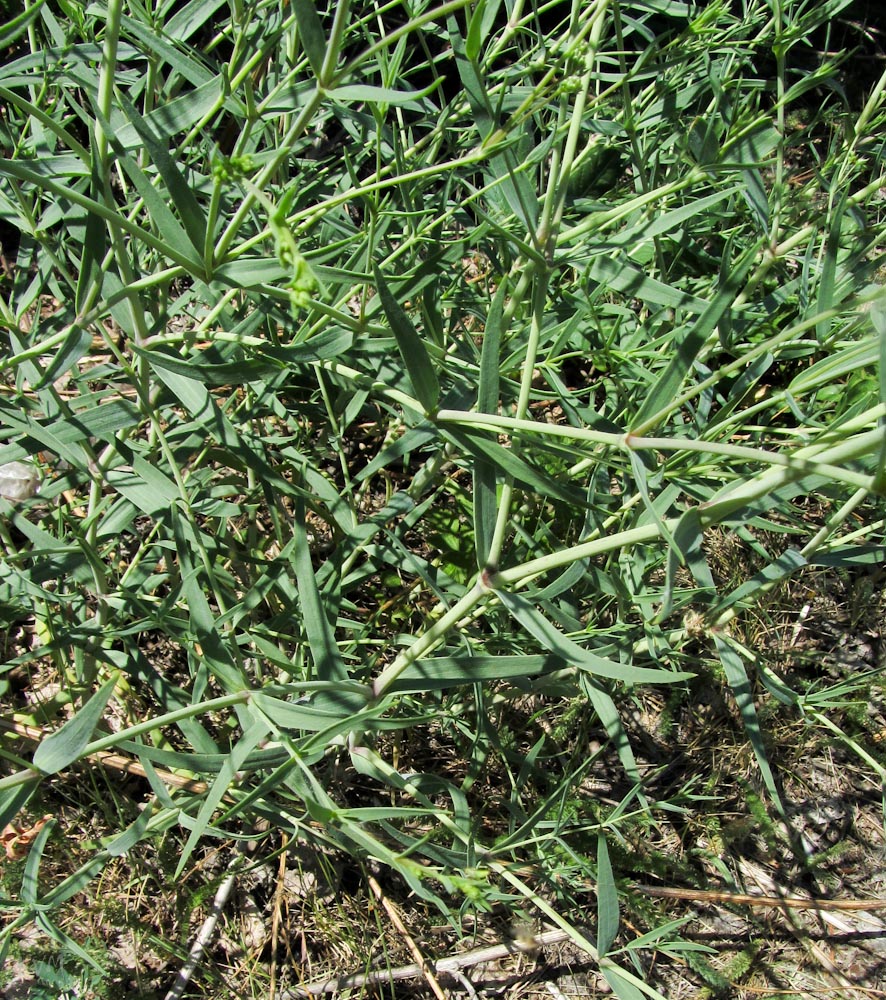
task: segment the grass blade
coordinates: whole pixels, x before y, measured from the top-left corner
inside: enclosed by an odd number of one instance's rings
[[[168,193],[168,203],[175,206],[181,218],[188,238],[197,260],[201,259],[206,240],[206,218],[195,196],[193,186],[188,183],[169,153],[166,137],[155,135],[148,123],[122,94],[120,100],[129,120],[149,154],[161,177]],[[162,213],[164,226],[160,228],[160,220],[155,219],[164,238],[181,253],[187,252],[176,232],[169,224],[167,213]],[[121,152],[121,163],[134,178],[142,173],[130,156]],[[143,183],[139,189],[144,198],[147,188]]]
[[[22,11],[0,25],[0,49],[6,50],[22,35],[39,15],[45,0],[37,0],[32,5],[25,7]],[[7,12],[4,10],[4,18]]]
[[[673,683],[690,678],[691,673],[637,667],[627,664],[618,663],[600,656],[581,646],[561,633],[523,597],[512,592],[496,589],[493,593],[515,619],[546,648],[567,662],[592,676],[608,678],[630,684],[639,683]]]
[[[237,780],[237,773],[249,755],[269,731],[268,724],[260,717],[245,731],[226,757],[217,777],[202,803],[197,817],[193,820],[188,840],[184,846],[174,875],[176,879],[180,878],[194,849],[203,838],[210,824],[213,815],[218,808],[231,785]]]
[[[723,279],[716,294],[705,311],[680,340],[675,353],[670,362],[646,395],[645,400],[631,424],[631,433],[642,435],[657,424],[672,402],[708,337],[727,312],[737,296],[739,289],[757,254],[757,247],[752,247],[741,255],[733,266],[725,265]]]
[[[778,812],[784,817],[786,813],[769,761],[761,727],[755,705],[749,677],[741,657],[736,649],[726,636],[715,632],[714,637],[717,651],[728,683],[738,706],[745,732],[752,747],[766,788]]]

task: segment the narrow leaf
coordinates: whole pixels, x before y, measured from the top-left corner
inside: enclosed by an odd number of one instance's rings
[[[663,373],[650,389],[642,406],[632,424],[632,433],[644,433],[658,422],[660,413],[666,410],[673,401],[707,339],[732,304],[757,253],[757,246],[751,246],[733,266],[728,261],[724,262],[724,274],[719,290],[705,311],[677,344],[676,351]]]
[[[200,567],[195,565],[194,556],[205,548],[197,529],[173,507],[172,525],[181,572],[181,591],[188,609],[192,632],[199,645],[202,660],[210,671],[220,682],[224,691],[230,693],[243,690],[246,685],[245,679],[232,658],[228,647],[219,633],[214,616],[202,584],[204,578]]]
[[[621,681],[625,683],[671,683],[691,677],[690,673],[636,667],[606,659],[584,648],[558,631],[536,608],[520,595],[505,590],[494,590],[496,596],[514,618],[547,649],[589,674]]]
[[[514,678],[527,679],[566,669],[569,665],[566,660],[553,654],[505,655],[481,655],[471,656],[451,656],[422,659],[411,664],[387,689],[389,693],[421,693],[466,685]]]
[[[369,694],[368,690],[352,685],[334,690],[321,691],[292,700],[277,698],[262,691],[252,694],[251,703],[276,731],[292,735],[304,732],[322,732],[329,739],[341,732],[346,732],[353,727],[364,729],[376,728],[368,714],[362,719],[358,714],[367,709]]]
[[[295,541],[294,564],[303,621],[316,671],[316,679],[324,681],[336,681],[346,679],[348,675],[328,620],[314,572],[306,530],[304,501],[299,497],[296,501],[293,528]]]
[[[341,86],[327,91],[327,96],[331,99],[344,103],[353,102],[382,103],[389,105],[405,107],[420,111],[426,109],[421,100],[436,88],[432,86],[421,91],[402,90],[365,84],[354,84]]]
[[[789,548],[763,569],[747,580],[729,594],[710,611],[709,616],[712,620],[734,605],[747,600],[763,588],[770,588],[773,584],[782,580],[807,565],[807,561],[802,554],[795,549]]]
[[[83,967],[89,966],[101,977],[107,976],[107,970],[75,940],[67,934],[52,921],[47,910],[41,909],[36,914],[34,921],[35,925],[49,937],[61,949],[60,953],[70,955],[73,959],[78,959]],[[93,871],[88,873],[90,878],[96,873]],[[46,904],[47,900],[41,901]]]
[[[39,785],[39,778],[35,775],[33,780],[15,786],[0,793],[0,830],[12,822],[21,810],[25,807]]]
[[[500,2],[489,3],[485,0],[478,0],[471,15],[465,45],[465,53],[470,62],[476,62],[485,38],[486,19],[485,17],[487,6],[498,7]]]
[[[326,54],[326,37],[317,10],[314,0],[293,0],[293,8],[295,13],[299,36],[303,50],[308,59],[315,76],[319,81]]]
[[[259,718],[243,734],[228,755],[217,777],[209,791],[192,826],[187,842],[181,854],[174,877],[176,880],[180,877],[193,850],[203,837],[215,812],[231,785],[236,779],[237,772],[259,742],[268,733],[269,727],[263,719]]]
[[[397,301],[383,277],[379,268],[375,265],[374,272],[381,303],[390,324],[417,397],[428,414],[436,410],[439,401],[440,389],[438,379],[424,342],[407,315]]]
[[[82,253],[75,295],[75,303],[78,315],[84,311],[89,297],[95,295],[96,290],[100,290],[103,277],[101,264],[105,254],[108,233],[106,223],[95,213],[87,213]],[[94,132],[92,133],[90,194],[98,201],[104,201],[106,184],[105,173],[99,157]]]
[[[497,413],[499,402],[499,378],[503,307],[507,289],[507,282],[501,282],[491,304],[485,326],[481,355],[477,406],[480,413]],[[473,475],[474,503],[473,511],[478,569],[485,568],[490,550],[496,522],[498,501],[495,465],[484,452],[475,456]]]
[[[154,817],[154,811],[148,806],[141,812],[133,823],[110,841],[105,849],[108,855],[112,857],[119,857],[126,854],[147,835],[150,829],[151,822]]]
[[[499,209],[509,209],[530,232],[535,230],[538,221],[539,205],[536,191],[520,168],[530,150],[522,149],[518,153],[512,148],[496,153],[490,148],[490,158],[487,163],[485,173],[492,186],[488,196],[500,199]],[[447,22],[452,48],[460,80],[471,109],[475,128],[484,142],[492,136],[498,120],[484,77],[483,71],[477,62],[468,58],[465,41],[462,37],[456,17],[450,16]],[[525,145],[532,142],[532,133],[527,122],[523,124],[522,134],[516,137]],[[516,130],[504,141],[512,142]]]
[[[716,587],[704,553],[703,544],[703,533],[698,508],[692,507],[682,514],[672,535],[667,535],[669,546],[666,575],[666,588],[662,606],[658,613],[657,618],[662,621],[670,613],[678,568],[685,565],[690,571],[694,579],[707,594],[709,598],[715,593]]]
[[[630,262],[625,255],[621,254],[616,257],[600,257],[594,260],[587,270],[588,277],[595,282],[647,303],[688,310],[700,314],[709,307],[707,301],[649,276],[642,268]]]
[[[621,969],[612,965],[607,965],[601,968],[604,977],[611,988],[617,1000],[646,1000],[647,996],[658,997],[661,995],[649,989],[645,994],[634,983],[627,979]]]
[[[38,745],[33,758],[34,765],[45,774],[52,774],[62,770],[78,759],[90,741],[116,685],[116,679],[110,680],[83,705],[80,710],[59,729],[47,737]]]
[[[714,632],[714,638],[718,654],[727,680],[739,709],[746,735],[752,746],[765,785],[780,815],[785,816],[785,809],[771,769],[747,671],[741,657],[725,636]]]
[[[543,497],[557,499],[582,509],[589,505],[584,491],[547,474],[521,457],[513,450],[505,447],[490,438],[487,432],[470,428],[459,428],[449,424],[440,428],[441,436],[450,439],[476,460],[484,457],[523,488],[527,488]]]
[[[609,738],[612,742],[628,777],[640,787],[642,780],[631,746],[614,701],[599,680],[586,672],[580,675],[581,688],[588,696],[595,711]],[[638,790],[638,798],[643,802],[643,795]]]
[[[26,31],[28,27],[37,17],[45,0],[36,0],[38,1],[25,8],[18,14],[0,26],[0,50],[7,50],[16,39]]]
[[[619,900],[605,836],[601,831],[598,835],[597,864],[597,947],[600,958],[607,954],[617,934],[619,925]]]
[[[52,385],[73,367],[88,351],[92,347],[93,336],[90,331],[76,325],[72,325],[58,350],[45,370],[39,382],[32,387],[36,390],[41,389],[48,385]],[[99,227],[104,231],[104,226]]]
[[[167,138],[155,135],[152,129],[130,101],[121,93],[119,99],[130,121],[148,152],[166,187],[169,200],[178,210],[189,239],[198,256],[202,256],[206,235],[206,218],[197,200],[192,187],[186,180],[169,152]],[[131,168],[130,157],[126,156],[123,161],[128,173]],[[182,253],[187,248],[177,247]]]

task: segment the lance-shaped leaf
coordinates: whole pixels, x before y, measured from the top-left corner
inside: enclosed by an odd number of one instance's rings
[[[90,741],[116,685],[116,680],[110,680],[82,706],[80,710],[59,729],[44,739],[36,749],[33,760],[34,765],[45,774],[52,774],[62,770],[78,759]]]
[[[24,8],[20,13],[3,23],[0,27],[0,49],[7,50],[16,39],[26,31],[28,27],[39,15],[44,0],[38,0],[38,2]]]
[[[314,0],[293,0],[293,7],[298,28],[299,37],[306,56],[316,77],[320,78],[326,54],[326,37],[317,10]]]
[[[232,748],[201,806],[200,810],[191,828],[188,840],[182,852],[175,874],[176,879],[181,875],[192,852],[209,827],[212,817],[231,785],[235,782],[238,770],[258,743],[270,731],[265,719],[257,718]]]
[[[207,221],[194,193],[169,151],[167,137],[154,135],[151,127],[121,92],[120,101],[131,123],[148,152],[166,187],[170,201],[177,209],[192,245],[198,256],[202,253],[205,242]],[[174,238],[174,233],[164,233],[164,237],[174,242],[181,253],[187,253],[187,248],[180,245],[180,241]],[[123,165],[135,170],[134,162],[124,156]],[[144,194],[144,189],[140,187],[140,193]]]
[[[770,764],[753,696],[750,679],[741,657],[729,638],[714,632],[714,640],[726,678],[729,684],[740,712],[745,732],[753,748],[764,784],[779,812],[784,817],[785,809]]]
[[[619,923],[619,902],[606,840],[602,831],[598,836],[597,867],[597,948],[600,956],[606,955],[617,935]]]
[[[383,309],[390,325],[417,397],[427,413],[433,413],[437,408],[440,392],[439,382],[430,357],[422,339],[409,318],[398,302],[376,266],[374,272],[379,295]]]
[[[531,604],[521,596],[508,591],[496,590],[496,596],[516,620],[545,647],[569,663],[590,674],[630,683],[671,683],[695,676],[690,673],[638,667],[609,660],[586,649],[564,635],[553,625]]]
[[[294,566],[297,581],[303,621],[316,671],[316,679],[323,681],[338,681],[347,678],[347,670],[341,658],[326,612],[313,569],[305,522],[305,506],[302,498],[297,498],[293,527],[295,539]]]
[[[641,434],[657,424],[674,399],[708,337],[730,308],[757,253],[756,247],[751,247],[734,264],[724,259],[724,273],[719,290],[705,311],[683,335],[675,337],[676,345],[673,355],[664,371],[650,388],[644,402],[632,424],[632,433]]]
[[[511,679],[527,679],[531,677],[539,677],[568,668],[569,664],[562,657],[552,654],[506,655],[490,655],[478,654],[449,656],[421,659],[411,664],[387,689],[388,693],[422,693],[433,690],[441,690],[465,685]]]
[[[486,320],[481,355],[477,407],[481,413],[496,413],[499,401],[499,372],[503,306],[507,287],[506,283],[502,281],[495,295]],[[474,496],[474,522],[478,568],[482,570],[486,565],[494,533],[497,511],[496,466],[484,452],[475,455],[473,476]]]

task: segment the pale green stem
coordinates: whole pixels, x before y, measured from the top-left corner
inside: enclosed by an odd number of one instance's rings
[[[604,538],[587,541],[527,562],[519,566],[500,571],[495,579],[497,583],[519,585],[528,578],[550,572],[579,560],[590,558],[611,551],[657,540],[661,534],[657,524],[652,523],[613,534]],[[798,477],[793,469],[778,469],[761,475],[720,497],[697,506],[702,526],[707,527],[721,521],[742,507],[750,504]],[[835,464],[866,453],[882,433],[879,429],[852,441],[818,453],[816,461],[825,464]],[[674,518],[663,521],[665,529],[670,532],[676,530],[679,520]],[[809,450],[804,448],[799,454],[804,458],[812,455],[802,455]]]
[[[557,240],[558,246],[569,248],[580,238],[590,233],[597,233],[633,214],[642,208],[656,201],[665,199],[703,181],[707,176],[702,169],[698,168],[691,171],[681,179],[639,195],[609,210],[593,213],[582,222],[561,232]]]
[[[341,426],[333,404],[322,368],[318,367],[316,371],[318,383],[329,423],[332,429],[333,444],[332,448],[338,456],[342,474],[342,479],[345,487],[342,495],[347,497],[347,504],[351,517],[352,526],[356,529],[358,522],[358,517],[354,507],[355,492],[347,457],[342,446],[342,439]]]
[[[315,366],[348,379],[359,387],[381,395],[419,414],[424,414],[424,408],[419,401],[405,393],[389,386],[385,383],[373,380],[372,377],[334,360],[310,362]]]
[[[117,62],[117,54],[123,9],[123,0],[109,0],[107,7],[107,16],[98,89],[98,104],[100,112],[106,121],[110,122],[113,105],[113,91]],[[99,160],[106,167],[109,161],[108,150],[109,146],[108,138],[99,122],[95,126],[95,137]]]
[[[879,777],[881,782],[886,783],[886,769],[866,750],[856,741],[850,737],[824,714],[818,710],[810,710],[806,708],[801,698],[800,706],[804,714],[818,724],[827,729],[871,767]]]
[[[126,729],[100,738],[87,745],[81,753],[78,759],[82,759],[102,751],[114,748],[124,741],[132,740],[142,735],[156,731],[160,728],[176,724],[180,721],[200,715],[212,713],[231,707],[248,702],[251,694],[247,689],[193,705],[185,706],[172,712],[146,720]]]
[[[459,601],[449,609],[424,633],[395,659],[373,682],[373,697],[377,700],[383,696],[391,684],[411,665],[440,643],[451,629],[467,616],[472,609],[491,592],[479,579]]]
[[[143,243],[184,267],[190,274],[193,270],[193,262],[187,257],[180,254],[168,244],[145,229],[119,214],[115,207],[103,204],[62,183],[27,168],[25,164],[19,161],[5,160],[3,166],[3,171],[29,183],[33,183],[62,200],[67,200],[93,214],[100,216],[110,226],[115,226],[138,242]]]
[[[823,527],[803,548],[799,553],[807,559],[816,552],[839,525],[843,523],[851,514],[871,493],[866,489],[860,489],[831,516]],[[712,630],[722,630],[742,612],[738,606],[732,606],[716,619],[711,626]],[[760,596],[770,592],[782,582],[782,577],[763,583],[755,593]]]
[[[642,526],[629,529],[601,538],[583,542],[559,551],[526,562],[521,565],[500,571],[496,575],[496,585],[506,584],[521,585],[526,579],[546,573],[581,560],[612,551],[655,540],[661,535],[657,524],[651,523]],[[663,522],[669,531],[673,531],[678,523],[676,518]]]
[[[779,239],[783,198],[785,139],[785,105],[786,43],[784,35],[782,0],[772,0],[774,31],[775,37],[773,47],[776,58],[776,89],[777,99],[776,114],[777,118],[776,127],[779,136],[775,168],[774,193],[769,241],[771,247],[775,247]]]
[[[626,452],[646,450],[681,452],[695,452],[762,463],[791,469],[795,475],[820,474],[871,491],[873,478],[834,465],[820,462],[813,457],[804,458],[809,448],[792,451],[775,451],[694,439],[641,437],[633,434],[616,434],[563,425],[555,425],[517,418],[463,411],[440,410],[435,418],[440,422],[449,422],[517,433],[529,433],[605,445]],[[852,450],[855,457],[864,453],[881,431],[871,431]],[[809,447],[825,447],[827,443]]]
[[[856,493],[828,518],[823,526],[801,550],[801,555],[808,559],[810,555],[817,551],[836,529],[848,519],[857,507],[861,505],[870,494],[867,489],[858,489]]]
[[[252,182],[239,207],[216,244],[214,256],[215,263],[221,262],[225,257],[229,247],[251,211],[256,200],[256,192],[263,191],[273,177],[284,160],[290,156],[291,149],[295,142],[306,129],[321,105],[326,93],[321,89],[316,89],[307,97],[306,103],[287,133],[281,140],[277,150]]]
[[[529,339],[523,363],[520,390],[516,409],[517,419],[523,418],[527,410],[541,333],[545,304],[547,296],[547,270],[535,274],[535,282],[533,308]],[[494,567],[498,566],[507,533],[512,517],[512,506],[514,489],[512,480],[508,477],[502,485],[496,521],[487,561],[488,565]]]
[[[366,61],[370,61],[380,52],[394,45],[400,38],[414,33],[416,29],[435,21],[444,23],[447,16],[469,6],[470,0],[450,0],[452,1],[427,11],[418,17],[410,19],[407,23],[389,32],[381,39],[374,43],[344,66],[337,79],[346,80],[353,76],[354,70]]]
[[[886,86],[886,72],[885,70],[874,87],[854,126],[852,137],[852,147],[857,146],[859,140],[869,137],[868,127],[872,118],[880,111]],[[852,157],[847,157],[844,162],[848,163],[852,162]]]
[[[0,99],[4,104],[14,106],[36,120],[48,131],[52,133],[60,140],[63,145],[72,150],[84,164],[89,164],[91,155],[88,149],[78,142],[71,133],[36,104],[23,98],[14,91],[0,86]]]
[[[818,444],[801,449],[794,453],[794,461],[785,467],[757,475],[747,482],[726,489],[709,501],[698,504],[704,522],[710,523],[721,520],[736,510],[789,483],[805,476],[818,474],[837,478],[837,473],[842,473],[838,479],[873,493],[875,482],[874,477],[863,477],[860,483],[840,468],[841,464],[867,455],[881,444],[883,432],[880,427],[865,434],[857,435],[831,448]]]
[[[580,930],[562,916],[542,897],[534,891],[509,868],[496,862],[491,862],[489,867],[514,887],[552,922],[565,932],[576,945],[591,956],[601,969],[611,969],[620,979],[629,983],[638,994],[643,993],[652,1000],[665,1000],[660,993],[641,979],[627,971],[607,957],[599,955],[596,948]]]
[[[714,386],[721,380],[746,369],[750,362],[783,344],[792,342],[821,323],[837,317],[845,313],[849,307],[845,304],[819,313],[776,334],[744,352],[741,357],[720,367],[711,375],[685,391],[647,420],[634,428],[634,434],[642,434],[661,422],[672,413],[680,410],[686,403]],[[883,289],[879,285],[867,294],[859,296],[855,301],[856,308],[884,298]]]
[[[339,0],[335,7],[335,16],[328,40],[324,59],[319,78],[321,86],[326,87],[332,85],[350,10],[350,0]]]
[[[568,182],[580,138],[582,121],[593,74],[589,65],[575,99],[570,119],[570,125],[562,153],[555,150],[551,159],[548,182],[537,231],[534,235],[536,247],[546,262],[552,258],[559,224],[565,202]],[[533,307],[529,338],[523,363],[520,388],[516,409],[516,419],[523,422],[527,412],[533,377],[535,371],[546,303],[550,273],[547,266],[536,266],[534,273]],[[496,521],[487,561],[490,566],[498,566],[511,518],[514,490],[513,483],[508,477],[502,487]],[[601,0],[585,30],[591,35],[587,57],[589,63],[594,60],[610,0]],[[516,448],[519,441],[515,438],[513,443]]]
[[[178,709],[170,713],[147,720],[129,728],[106,736],[94,741],[83,748],[77,759],[82,760],[94,754],[117,747],[120,743],[157,730],[165,726],[173,725],[185,719],[231,707],[248,701],[250,693],[246,690]],[[26,783],[44,775],[36,768],[0,778],[0,791]]]
[[[747,281],[745,287],[733,302],[732,308],[733,312],[744,306],[751,298],[756,290],[777,262],[804,243],[818,231],[817,226],[807,225],[775,247],[767,246],[763,249],[762,257],[753,274]]]

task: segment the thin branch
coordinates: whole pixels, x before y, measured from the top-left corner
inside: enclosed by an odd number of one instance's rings
[[[123,755],[107,751],[99,751],[83,759],[91,760],[107,768],[142,777],[147,779],[147,771],[139,761]],[[179,788],[197,794],[204,794],[208,786],[202,781],[185,777],[156,767],[153,772],[167,785]],[[41,742],[49,733],[41,727],[31,726],[11,720],[0,718],[0,729],[13,733],[32,742]]]
[[[440,1000],[448,1000],[434,974],[433,968],[429,962],[423,955],[405,926],[399,913],[393,903],[388,900],[376,879],[370,875],[367,880],[374,894],[385,910],[390,920],[403,939],[435,996]]]
[[[231,893],[240,867],[245,863],[243,854],[237,854],[231,864],[228,873],[221,883],[216,893],[210,912],[195,939],[186,962],[180,971],[173,986],[167,994],[165,1000],[180,1000],[202,958],[214,932],[218,920]]]
[[[664,898],[716,903],[729,903],[742,906],[775,907],[802,910],[827,910],[860,911],[886,909],[886,899],[870,899],[837,900],[818,898],[763,896],[717,891],[698,890],[658,886],[638,885],[633,887],[647,895]]]
[[[425,963],[431,967],[435,975],[453,973],[468,967],[500,960],[511,955],[531,953],[545,946],[563,941],[569,936],[565,931],[557,929],[543,932],[525,941],[509,941]],[[280,1000],[294,1000],[298,997],[316,996],[341,990],[420,977],[425,973],[419,964],[412,965],[362,974],[353,974],[309,984],[281,996]]]

